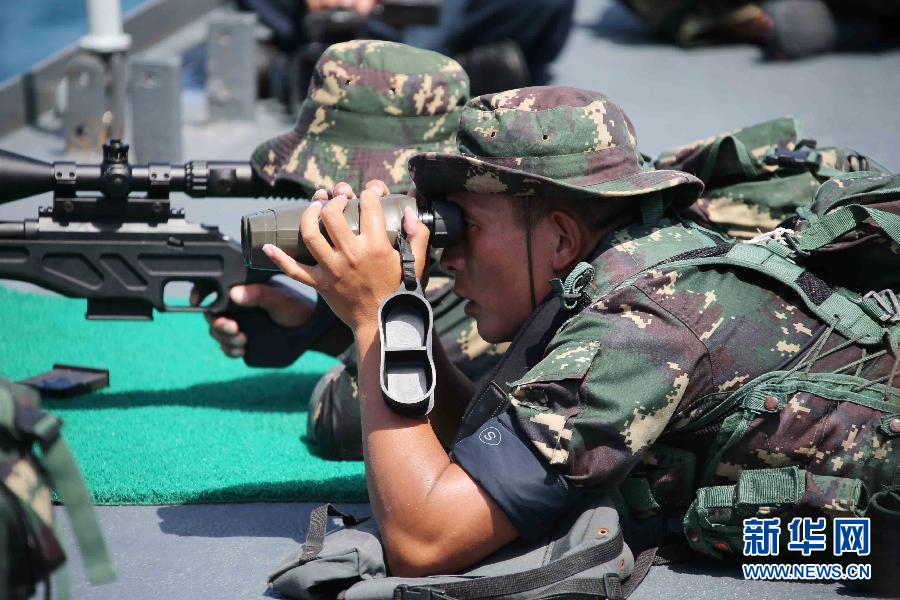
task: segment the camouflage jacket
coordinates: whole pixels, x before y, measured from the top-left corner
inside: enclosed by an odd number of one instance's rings
[[[894,416],[850,402],[830,402],[799,392],[776,400],[771,417],[753,420],[745,434],[718,459],[711,481],[701,481],[700,470],[728,414],[716,415],[724,400],[765,374],[791,369],[818,342],[824,342],[810,371],[828,373],[853,368],[867,379],[885,381],[895,360],[889,351],[879,354],[847,341],[813,315],[790,289],[753,272],[725,267],[667,268],[660,260],[719,241],[694,229],[678,226],[654,230],[616,232],[594,260],[595,282],[583,297],[583,308],[562,325],[547,347],[542,360],[511,384],[509,415],[520,436],[571,485],[606,490],[640,479],[648,492],[644,511],[681,518],[700,485],[735,483],[743,470],[795,466],[805,469],[806,482],[803,503],[826,510],[843,508],[833,501],[841,478],[860,478],[873,491],[900,478],[895,437],[885,430],[885,419],[900,416],[900,400],[893,398]]]

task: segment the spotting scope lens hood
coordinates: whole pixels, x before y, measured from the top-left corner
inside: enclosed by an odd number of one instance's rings
[[[264,244],[273,244],[302,264],[313,265],[316,261],[304,244],[299,232],[301,214],[309,205],[305,203],[299,203],[242,216],[241,224],[241,242],[244,261],[248,268],[266,270],[281,270],[261,251]],[[396,246],[398,236],[402,229],[402,219],[405,208],[410,207],[416,210],[420,220],[428,227],[431,233],[431,246],[439,248],[447,247],[462,239],[464,228],[461,210],[457,205],[446,201],[437,201],[420,206],[414,197],[393,193],[381,199],[387,234],[391,243]],[[344,211],[344,217],[354,234],[359,235],[359,200],[350,200]],[[323,223],[319,227],[325,237],[329,239]]]

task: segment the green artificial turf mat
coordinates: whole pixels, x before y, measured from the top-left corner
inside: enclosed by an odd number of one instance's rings
[[[86,301],[19,292],[0,286],[0,376],[17,381],[49,370],[54,363],[110,369],[110,386],[93,394],[65,400],[45,400],[44,407],[64,419],[63,432],[79,462],[88,485],[98,504],[163,504],[197,502],[364,500],[366,496],[362,462],[327,461],[314,456],[302,439],[306,425],[306,401],[320,375],[337,362],[333,358],[310,352],[287,369],[252,369],[239,360],[226,358],[208,335],[206,321],[198,314],[155,313],[155,321],[89,321],[84,318]]]

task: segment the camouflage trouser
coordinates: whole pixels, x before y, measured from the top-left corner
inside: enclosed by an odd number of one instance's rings
[[[761,12],[760,3],[743,0],[621,0],[656,33],[683,46],[696,45],[715,32],[719,28],[739,23],[753,17]]]
[[[683,46],[692,46],[700,44],[716,35],[721,28],[735,25],[750,19],[762,12],[762,0],[758,2],[749,2],[745,0],[621,0],[634,12],[656,33]],[[836,0],[824,0],[833,11],[845,16],[849,15],[865,19],[888,19],[892,20],[900,18],[900,3],[896,0],[863,0],[854,3],[840,2]]]
[[[353,460],[362,458],[362,441],[358,389],[357,348],[353,345],[340,356],[341,364],[333,368],[319,380],[309,400],[306,441],[317,454],[325,458]],[[488,344],[478,334],[475,322],[464,313],[464,301],[452,292],[452,286],[447,279],[432,277],[427,295],[434,312],[434,327],[451,361],[472,380],[477,382],[491,370],[509,344]]]

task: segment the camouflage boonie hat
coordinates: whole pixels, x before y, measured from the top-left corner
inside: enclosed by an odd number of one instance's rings
[[[647,170],[642,167],[632,124],[619,106],[598,92],[559,86],[525,88],[473,98],[463,107],[458,135],[460,155],[424,153],[410,159],[410,171],[417,190],[426,195],[443,195],[456,192],[497,193],[592,199],[639,196],[666,189],[678,207],[692,203],[703,190],[702,182],[690,174],[672,170]]]
[[[453,152],[461,107],[469,97],[469,78],[457,62],[440,54],[392,42],[358,40],[329,46],[317,62],[306,99],[302,103],[295,128],[262,144],[252,153],[251,164],[255,172],[271,185],[286,180],[307,187],[311,193],[319,188],[329,188],[344,180],[358,191],[370,179],[382,179],[394,191],[406,191],[411,187],[406,164],[411,155],[424,151]]]

